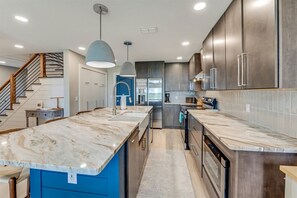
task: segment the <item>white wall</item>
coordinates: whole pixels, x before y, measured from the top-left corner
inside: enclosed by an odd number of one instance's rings
[[[107,93],[108,99],[108,107],[112,107],[113,105],[113,88],[115,84],[115,76],[119,74],[120,72],[120,66],[117,66],[109,69],[107,69],[108,77],[108,95]]]
[[[0,66],[0,87],[9,79],[11,74],[15,73],[18,69],[19,68],[4,66]]]
[[[36,109],[36,104],[42,100],[44,108],[55,108],[57,104],[56,103],[56,99],[49,99],[52,97],[64,97],[64,83],[62,78],[39,78],[41,85],[32,85],[33,92],[27,92],[26,94],[27,98],[23,98],[17,99],[21,104],[15,104],[13,107],[14,110],[10,112],[10,111],[7,112],[8,116],[0,125],[0,130],[3,130],[13,128],[26,128],[26,119],[25,110],[32,109]],[[29,118],[29,126],[31,127],[36,125],[36,118]],[[60,107],[64,108],[64,101],[62,98],[60,101]]]
[[[64,93],[65,101],[65,116],[71,116],[76,114],[79,110],[79,105],[78,101],[79,95],[79,90],[78,86],[79,80],[79,65],[85,65],[85,57],[70,50],[64,50],[64,75],[65,95]],[[107,72],[107,70],[105,69],[96,69],[99,71]]]

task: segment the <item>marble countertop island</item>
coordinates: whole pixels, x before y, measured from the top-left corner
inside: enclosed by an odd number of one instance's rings
[[[111,108],[105,108],[88,113],[85,113],[50,123],[7,134],[0,134],[0,164],[54,171],[63,172],[71,172],[79,174],[92,175],[98,175],[127,140],[131,134],[139,126],[139,121],[110,121],[114,116]],[[149,106],[136,106],[134,107],[128,107],[128,110],[118,111],[118,115],[127,112],[136,112],[147,113],[153,108]]]
[[[197,120],[228,148],[231,150],[242,151],[270,152],[291,153],[297,153],[297,139],[289,136],[271,131],[271,130],[254,125],[246,121],[214,111],[209,111],[189,110],[189,113]]]

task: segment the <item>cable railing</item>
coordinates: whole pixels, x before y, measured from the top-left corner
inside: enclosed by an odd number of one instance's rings
[[[9,107],[10,103],[10,82],[9,80],[1,87],[0,88],[0,115]]]
[[[37,54],[33,55],[29,61],[13,74],[11,74],[10,79],[0,87],[0,115],[2,115],[5,110],[9,109],[13,109],[13,104],[15,104],[17,98],[24,95],[25,91],[29,91],[28,89],[41,77],[63,77],[64,73],[63,68],[63,53],[49,53],[47,54]]]
[[[48,53],[45,55],[46,65],[46,76],[49,77],[60,77],[64,75],[63,53]]]

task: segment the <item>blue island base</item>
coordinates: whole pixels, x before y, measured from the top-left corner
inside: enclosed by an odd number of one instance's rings
[[[68,183],[68,177],[67,173],[48,171],[33,169],[30,170],[30,176],[31,198],[100,198],[113,197],[111,198],[125,197],[125,146],[123,146],[112,159],[99,175],[95,176],[83,175],[77,174],[77,184],[72,184]]]

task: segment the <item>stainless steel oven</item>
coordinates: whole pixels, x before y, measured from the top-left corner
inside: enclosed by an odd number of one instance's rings
[[[208,177],[205,179],[209,179],[211,186],[215,192],[216,196],[216,197],[223,198],[227,198],[228,196],[228,183],[229,171],[230,163],[229,161],[214,143],[209,139],[207,135],[204,136],[203,149],[203,168],[205,173],[207,173],[202,176],[204,177]]]

